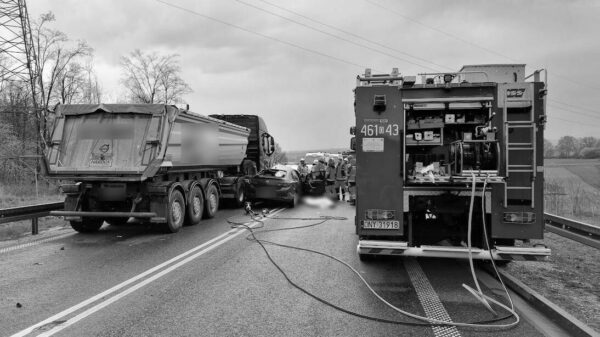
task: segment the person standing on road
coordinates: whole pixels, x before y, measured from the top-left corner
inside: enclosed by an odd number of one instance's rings
[[[349,203],[353,205],[357,204],[356,203],[356,161],[352,155],[348,156],[348,177],[347,181],[348,181]]]
[[[335,166],[336,172],[335,176],[334,193],[336,200],[340,200],[345,201],[346,189],[347,171],[347,167],[346,163],[342,157],[339,157],[337,165]]]
[[[334,161],[333,158],[330,158],[328,164],[326,168],[325,176],[326,182],[326,192],[327,196],[333,199],[334,199],[336,195],[335,191],[336,173],[336,166]]]
[[[298,172],[300,175],[301,181],[304,182],[306,181],[310,173],[310,170],[308,166],[305,162],[305,158],[301,158],[298,167]]]

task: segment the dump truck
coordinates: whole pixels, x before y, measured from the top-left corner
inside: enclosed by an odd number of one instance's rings
[[[223,195],[223,183],[237,182],[243,175],[240,166],[247,154],[248,140],[251,129],[221,120],[201,115],[172,105],[156,104],[82,104],[78,105],[58,105],[53,112],[54,120],[51,136],[47,143],[44,159],[45,169],[48,176],[63,181],[60,188],[65,195],[65,206],[63,211],[55,211],[52,215],[63,216],[77,232],[93,232],[98,230],[105,221],[112,225],[128,223],[150,223],[160,225],[166,232],[177,232],[184,224],[191,225],[199,223],[201,219],[215,217],[222,197],[243,197],[243,184],[234,184],[229,195]],[[272,147],[275,141],[267,134],[263,138],[265,146]]]
[[[551,252],[546,246],[529,244],[531,239],[543,239],[544,222],[543,199],[544,178],[543,149],[543,132],[546,119],[545,108],[547,88],[542,76],[545,70],[539,70],[526,77],[524,64],[465,65],[459,72],[427,73],[403,77],[396,68],[390,74],[374,74],[368,69],[358,77],[355,91],[355,126],[351,129],[357,164],[356,184],[357,192],[355,226],[359,240],[357,250],[361,260],[375,255],[417,256],[509,260],[544,260]]]
[[[273,138],[268,132],[266,124],[262,118],[256,115],[234,114],[211,114],[209,117],[245,127],[250,130],[246,152],[245,159],[238,171],[242,172],[246,175],[251,176],[264,169],[269,168],[269,157],[274,153],[275,149]],[[243,177],[236,172],[236,168],[231,168],[225,172],[225,176],[220,180],[223,198],[227,198],[233,201],[236,206],[242,206],[245,201],[245,185]],[[252,170],[245,172],[247,169],[243,167],[248,160],[252,165]]]

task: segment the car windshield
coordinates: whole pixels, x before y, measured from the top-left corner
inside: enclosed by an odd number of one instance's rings
[[[286,171],[284,170],[269,169],[267,170],[260,171],[258,175],[262,177],[267,177],[284,178],[286,175]]]

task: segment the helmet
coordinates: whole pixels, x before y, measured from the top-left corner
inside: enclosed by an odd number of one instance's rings
[[[301,157],[300,162],[304,162],[305,160],[306,159],[302,158]]]

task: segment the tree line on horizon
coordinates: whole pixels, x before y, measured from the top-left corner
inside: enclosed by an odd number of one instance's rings
[[[544,158],[572,158],[591,159],[600,158],[600,138],[589,136],[577,138],[569,135],[560,138],[555,145],[549,139],[544,139]]]

